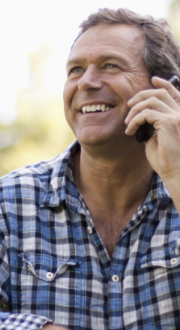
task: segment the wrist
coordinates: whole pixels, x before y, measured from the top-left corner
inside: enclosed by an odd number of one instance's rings
[[[62,327],[64,326],[57,326],[53,323],[49,322],[45,324],[41,329],[42,330],[67,330],[69,329]]]
[[[180,217],[180,173],[176,173],[176,175],[167,176],[164,178],[161,177],[161,178],[165,184],[170,194],[170,196],[172,199],[174,205]]]
[[[180,182],[180,169],[177,169],[179,170],[174,171],[164,174],[160,175],[160,176],[162,180],[165,184],[167,186],[168,190],[170,190],[176,186],[178,187],[178,183]]]

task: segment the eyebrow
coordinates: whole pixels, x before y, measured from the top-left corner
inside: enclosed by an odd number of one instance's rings
[[[85,59],[87,58],[81,58],[81,59],[77,57],[78,58],[75,57],[67,61],[66,66],[67,69],[68,67],[68,66],[76,64],[74,65],[77,65],[87,60]]]
[[[103,54],[98,57],[98,61],[104,62],[110,60],[110,59],[114,59],[120,62],[124,65],[130,65],[129,61],[127,60],[127,56],[126,58],[120,55],[115,54],[111,53]],[[71,58],[73,59],[69,59],[67,62],[66,68],[68,68],[68,66],[74,65],[78,65],[84,62],[86,62],[87,58],[85,57],[80,58],[78,57]]]

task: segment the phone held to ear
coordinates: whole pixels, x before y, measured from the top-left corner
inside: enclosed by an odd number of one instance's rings
[[[148,141],[151,136],[156,133],[155,129],[154,129],[153,125],[146,122],[146,123],[140,126],[135,134],[135,137],[138,142],[141,143]],[[180,91],[180,81],[178,77],[174,75],[173,75],[168,81]]]

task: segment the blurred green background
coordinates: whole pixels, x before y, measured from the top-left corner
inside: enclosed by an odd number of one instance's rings
[[[16,114],[15,121],[8,125],[0,124],[0,174],[1,176],[15,169],[30,163],[35,163],[55,156],[65,149],[75,138],[67,124],[64,115],[62,97],[60,94],[55,95],[49,90],[44,82],[44,75],[51,53],[51,48],[49,44],[43,45],[33,53],[29,55],[28,59],[31,73],[31,82],[26,89],[19,91],[16,101]],[[171,2],[167,19],[175,35],[180,41],[180,0],[175,0]]]
[[[63,95],[51,93],[44,82],[44,76],[50,55],[51,55],[51,48],[49,44],[41,46],[36,52],[29,55],[28,61],[29,60],[31,80],[28,88],[19,91],[17,96],[15,108],[16,114],[15,121],[10,125],[0,125],[0,174],[1,176],[17,168],[33,163],[53,157],[63,151],[75,138],[67,124],[64,116],[62,96]]]

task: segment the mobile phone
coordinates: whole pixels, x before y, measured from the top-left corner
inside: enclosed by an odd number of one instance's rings
[[[136,140],[140,143],[142,143],[149,140],[149,139],[152,135],[156,133],[156,131],[153,126],[153,125],[146,122],[146,123],[140,126],[136,132],[135,135]],[[180,81],[178,77],[174,75],[168,80],[168,81],[180,91]]]

